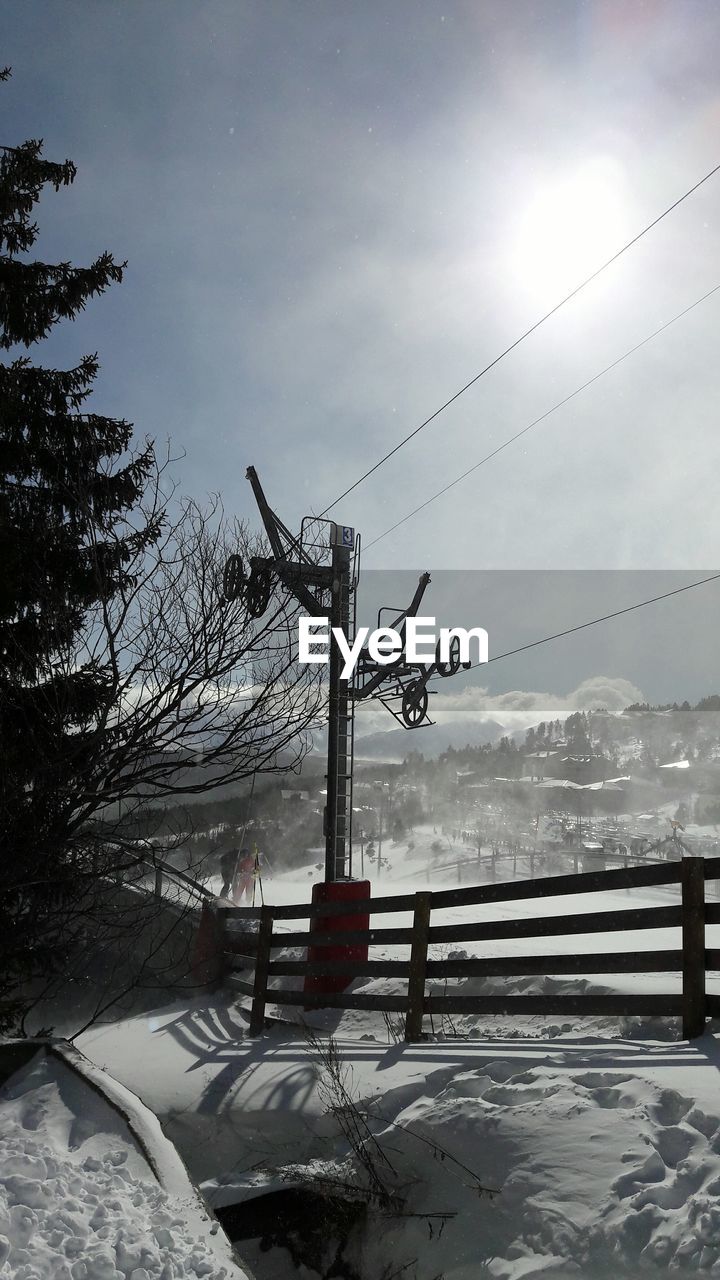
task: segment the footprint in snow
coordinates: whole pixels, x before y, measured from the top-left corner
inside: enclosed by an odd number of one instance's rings
[[[444,1096],[475,1099],[483,1098],[486,1093],[495,1083],[487,1074],[469,1073],[452,1080],[443,1091]]]
[[[518,1072],[517,1065],[504,1060],[498,1060],[488,1064],[481,1069],[458,1074],[454,1073],[442,1093],[453,1097],[484,1098],[489,1089],[512,1080],[520,1081],[528,1078],[528,1072]]]
[[[675,1126],[672,1126],[659,1130],[652,1140],[665,1165],[674,1168],[687,1157],[689,1153],[699,1140],[698,1134],[688,1129]]]
[[[667,1174],[666,1167],[658,1151],[653,1151],[640,1165],[631,1171],[619,1177],[610,1185],[621,1200],[635,1195],[648,1184],[663,1182]]]
[[[27,1105],[23,1110],[21,1118],[21,1122],[24,1129],[31,1131],[35,1131],[39,1129],[45,1119],[48,1112],[47,1105],[39,1098],[37,1102]]]
[[[600,1071],[582,1073],[571,1077],[571,1082],[587,1093],[588,1101],[601,1108],[610,1110],[621,1109],[633,1110],[637,1105],[637,1098],[632,1090],[623,1090],[624,1085],[633,1085],[633,1076]]]
[[[676,1125],[693,1109],[693,1101],[684,1097],[672,1089],[663,1089],[660,1093],[657,1102],[653,1103],[648,1109],[652,1119],[662,1126],[671,1126]]]
[[[632,1075],[598,1071],[585,1072],[571,1077],[572,1082],[591,1090],[602,1088],[610,1088],[624,1084],[633,1080]]]
[[[687,1113],[684,1118],[685,1122],[707,1138],[711,1138],[717,1132],[720,1121],[717,1116],[705,1113],[699,1106],[695,1105]]]
[[[483,1069],[483,1073],[487,1076],[494,1082],[506,1082],[513,1078],[519,1078],[528,1074],[525,1072],[518,1072],[516,1063],[504,1060],[497,1060],[486,1065]]]
[[[699,1190],[707,1175],[707,1168],[701,1164],[691,1168],[684,1167],[673,1173],[671,1180],[652,1187],[646,1187],[637,1194],[632,1203],[633,1209],[638,1210],[650,1204],[666,1211],[686,1210],[690,1198]]]
[[[561,1089],[561,1082],[555,1079],[547,1079],[538,1071],[530,1070],[511,1077],[503,1084],[492,1085],[484,1094],[484,1100],[496,1105],[516,1107],[550,1098]]]

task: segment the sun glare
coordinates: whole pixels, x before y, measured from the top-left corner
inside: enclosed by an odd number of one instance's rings
[[[550,302],[558,300],[581,282],[619,249],[627,235],[622,167],[610,158],[597,157],[586,162],[573,172],[543,184],[522,210],[516,222],[511,240],[510,263],[514,280],[535,297]]]

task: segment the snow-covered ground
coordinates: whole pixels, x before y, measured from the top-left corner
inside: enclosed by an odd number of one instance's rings
[[[710,1032],[691,1045],[658,1036],[669,1031],[656,1022],[648,1038],[621,1038],[594,1024],[567,1024],[548,1038],[536,1019],[530,1035],[475,1032],[469,1039],[438,1038],[413,1047],[397,1043],[377,1014],[359,1033],[337,1028],[336,1039],[352,1093],[373,1117],[372,1127],[409,1189],[407,1213],[452,1213],[439,1237],[432,1218],[384,1217],[358,1247],[361,1276],[380,1280],[384,1264],[417,1261],[409,1276],[463,1280],[485,1275],[501,1280],[578,1274],[593,1280],[613,1274],[634,1275],[646,1267],[655,1275],[720,1274],[720,1045]],[[225,1204],[283,1186],[285,1166],[325,1159],[338,1179],[351,1177],[347,1151],[317,1092],[323,1065],[318,1049],[292,1028],[277,1026],[255,1041],[246,1038],[247,1018],[220,997],[86,1034],[82,1048],[137,1090],[158,1114],[212,1203]],[[287,1257],[249,1259],[259,1277],[296,1275]],[[439,1160],[421,1138],[440,1144],[449,1155]],[[493,1199],[478,1196],[477,1183],[499,1190]]]
[[[414,848],[388,842],[383,849],[384,866],[380,874],[370,874],[373,895],[409,894],[416,888],[439,890],[482,882],[488,871],[488,862],[477,872],[471,846],[434,834],[432,827],[423,829],[414,837]],[[640,907],[666,907],[680,903],[679,885],[552,897],[433,910],[431,926],[468,924],[474,922],[573,916],[597,912],[618,913]],[[680,948],[680,928],[583,934],[430,945],[429,959],[465,956],[491,957],[621,952]],[[456,979],[428,982],[428,993],[442,990],[461,996],[514,992],[525,994],[580,991],[582,983],[598,992],[626,992],[632,994],[680,994],[681,974],[641,973],[563,978],[550,976],[506,979]],[[309,901],[311,884],[321,876],[314,866],[263,880],[264,898],[275,905]],[[513,1034],[535,1023],[526,1018],[504,1017],[487,1026],[485,1020],[470,1016],[452,1019],[456,1029],[468,1035],[485,1030]],[[352,1034],[364,1034],[370,1016],[364,1011],[349,1011],[339,1016],[314,1013],[309,1018],[317,1026],[335,1027]],[[356,980],[352,990],[381,994],[405,991],[404,981],[392,979]],[[378,928],[408,927],[412,921],[409,911],[374,916],[371,923]],[[408,959],[409,947],[377,946],[370,951],[371,959]],[[306,920],[282,920],[274,924],[277,934],[306,928]],[[498,880],[511,880],[512,859],[504,857],[498,861]],[[720,947],[720,925],[707,927],[707,946]],[[272,978],[270,986],[290,988],[302,985],[301,979]],[[720,994],[720,974],[708,973],[708,991]],[[516,879],[528,877],[528,858],[518,857]],[[541,1020],[542,1034],[556,1034],[557,1024],[547,1019]],[[618,1030],[618,1019],[610,1019],[602,1030]],[[716,897],[717,884],[708,882],[708,896]],[[282,1017],[293,1018],[292,1011],[284,1011]]]
[[[206,1277],[216,1280],[246,1280],[216,1224],[205,1214],[173,1151],[161,1155],[169,1185],[161,1185],[150,1152],[154,1144],[143,1147],[123,1117],[89,1081],[56,1056],[40,1053],[12,1076],[0,1090],[0,1276],[21,1280],[173,1280]]]
[[[267,1008],[283,1020],[254,1041],[247,1037],[247,1002],[222,993],[84,1034],[79,1047],[140,1095],[157,1114],[214,1206],[245,1200],[315,1176],[352,1183],[358,1167],[323,1100],[324,1048],[332,1032],[353,1093],[395,1170],[393,1177],[406,1198],[402,1215],[372,1209],[362,1236],[347,1243],[348,1255],[362,1280],[435,1280],[510,1280],[577,1275],[593,1280],[614,1276],[720,1274],[720,1046],[711,1029],[698,1041],[682,1043],[677,1020],[466,1015],[434,1021],[429,1040],[413,1045],[402,1044],[398,1018],[364,1011],[313,1011],[303,1016],[319,1036],[314,1044],[297,1024],[301,1011]],[[443,912],[442,922],[656,906],[678,901],[674,888],[498,904]],[[641,974],[579,978],[525,978],[451,981],[457,993],[559,991],[678,991],[679,977]],[[462,944],[468,955],[638,949],[679,945],[677,930]],[[424,864],[435,835],[430,829],[417,849],[387,845],[389,867],[373,878],[373,892],[403,892],[427,885]],[[275,903],[307,900],[316,867],[264,879],[265,897]],[[301,1273],[285,1248],[252,1253],[245,1241],[241,1249],[261,1280],[281,1280]],[[357,979],[354,990],[395,990],[394,980]],[[430,887],[448,888],[448,872],[430,871]],[[449,861],[465,847],[448,842],[438,860]],[[383,926],[408,922],[407,916],[391,914],[375,920]],[[407,956],[407,949],[375,948],[373,956]],[[492,1198],[479,1194],[478,1185],[498,1189]],[[719,945],[718,929],[711,928],[708,944]],[[709,975],[710,990],[720,990],[718,975]]]

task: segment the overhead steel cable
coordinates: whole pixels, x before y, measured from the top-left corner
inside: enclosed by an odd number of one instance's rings
[[[528,328],[469,381],[382,457],[320,512],[318,518],[322,518],[339,502],[353,491],[467,391],[496,366],[542,325],[598,277],[711,178],[720,171],[720,163],[713,168],[617,251],[599,267]]]
[[[609,613],[521,646],[490,658],[487,663],[473,663],[467,670],[476,669],[524,652],[604,622],[632,612],[714,581],[720,580],[720,573],[715,573],[704,578]],[[433,677],[433,682],[440,677]]]
[[[720,290],[720,283],[710,290],[656,329],[635,345],[602,369],[522,429],[501,443],[494,449],[416,507],[375,538],[364,545],[365,552],[430,505],[545,420],[619,365]]]

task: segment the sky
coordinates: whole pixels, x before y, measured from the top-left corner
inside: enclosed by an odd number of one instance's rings
[[[42,136],[48,159],[73,158],[79,172],[73,188],[42,198],[37,255],[82,264],[107,248],[128,264],[125,279],[44,344],[43,360],[65,366],[96,350],[102,363],[93,408],[134,421],[139,438],[171,439],[179,488],[196,497],[220,491],[227,511],[259,523],[244,469],[255,464],[273,508],[294,528],[305,513],[321,511],[585,277],[720,162],[720,10],[714,0],[535,0],[263,0],[0,0],[3,62],[13,66],[13,79],[0,88],[3,144]],[[711,573],[720,556],[715,477],[720,457],[716,420],[720,294],[715,294],[417,516],[383,537],[390,526],[720,282],[719,173],[344,499],[331,513],[363,534],[363,569],[445,572],[677,571],[673,584]],[[663,663],[637,664],[660,624],[654,614],[631,660],[615,647],[580,646],[570,666],[560,654],[544,668],[506,667],[510,687],[568,690],[597,674],[626,680],[655,700],[716,687],[710,643],[694,661],[680,642]],[[516,616],[524,636],[534,620],[520,598],[505,616],[473,620],[499,635]],[[695,612],[701,629],[716,612],[720,586],[710,584]]]
[[[423,626],[424,632],[447,626],[486,627],[490,664],[432,681],[429,713],[437,723],[470,724],[491,720],[512,732],[600,706],[614,713],[648,699],[654,703],[697,702],[711,690],[719,689],[716,637],[720,631],[720,593],[716,582],[685,592],[681,588],[704,575],[690,576],[683,570],[459,570],[434,573],[423,597],[420,615],[436,620]],[[370,571],[362,575],[358,603],[358,623],[372,628],[394,622],[395,613],[377,614],[381,606],[407,607],[418,583],[412,572]],[[356,729],[360,735],[396,727],[381,703],[359,703]],[[642,601],[655,602],[543,645],[534,643],[591,620],[633,606]],[[421,730],[411,736],[414,749],[422,750]],[[516,654],[511,652],[529,645],[535,647]]]

